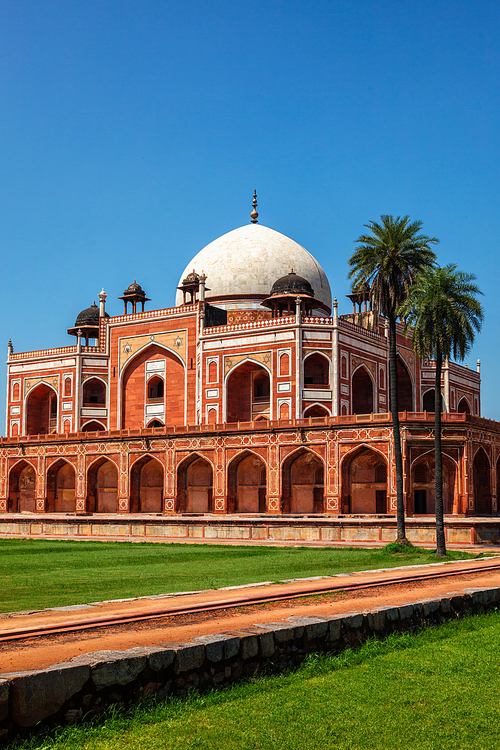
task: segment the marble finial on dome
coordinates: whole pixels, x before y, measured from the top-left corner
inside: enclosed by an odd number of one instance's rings
[[[256,190],[254,190],[254,192],[252,204],[253,209],[250,215],[251,215],[251,223],[255,224],[258,223],[258,213],[256,209],[257,205],[257,197]]]

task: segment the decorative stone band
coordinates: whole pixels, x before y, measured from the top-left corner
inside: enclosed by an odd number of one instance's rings
[[[75,657],[71,662],[54,665],[48,669],[0,675],[0,737],[5,741],[17,735],[25,735],[40,722],[51,725],[81,720],[84,716],[93,716],[111,703],[136,701],[154,693],[160,698],[194,689],[202,691],[224,686],[258,672],[262,667],[293,666],[303,660],[308,653],[323,651],[334,653],[359,644],[371,637],[384,637],[394,631],[412,630],[427,625],[437,625],[445,621],[500,605],[500,588],[477,588],[454,593],[444,598],[419,600],[399,606],[383,607],[328,617],[291,617],[282,622],[260,624],[234,632],[197,637],[190,642],[132,648],[126,651],[100,651]]]

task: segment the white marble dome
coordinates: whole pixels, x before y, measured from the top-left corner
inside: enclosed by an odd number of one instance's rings
[[[207,276],[206,285],[208,290],[205,298],[228,309],[245,308],[258,306],[262,298],[269,296],[272,286],[277,279],[288,274],[291,270],[308,280],[313,289],[315,297],[331,310],[331,291],[325,272],[310,253],[292,239],[274,230],[259,224],[249,224],[231,231],[210,243],[195,256],[186,267],[179,281],[179,286],[189,273],[195,270],[198,275],[203,273]],[[183,301],[182,291],[177,291],[176,305],[181,305]]]

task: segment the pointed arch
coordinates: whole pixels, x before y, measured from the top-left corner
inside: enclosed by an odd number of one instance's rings
[[[130,511],[133,513],[161,513],[163,509],[164,475],[164,467],[157,457],[147,454],[144,456],[140,457],[135,460],[131,467],[130,474]]]
[[[249,422],[262,415],[271,418],[271,373],[268,367],[250,358],[237,363],[228,373],[225,379],[225,422]]]
[[[483,448],[480,446],[475,455],[473,463],[473,481],[474,489],[475,515],[488,515],[492,513],[491,480],[491,471],[489,458]]]
[[[386,457],[379,451],[370,446],[362,445],[345,455],[341,463],[342,491],[342,512],[357,514],[387,514],[387,506],[388,466]]]
[[[44,382],[40,382],[30,389],[26,396],[25,403],[25,421],[26,427],[25,434],[32,435],[53,433],[57,432],[58,410],[58,395],[56,389]]]
[[[304,373],[304,383],[305,387],[316,387],[314,386],[328,387],[330,379],[330,359],[323,354],[318,352],[313,352],[305,356],[303,361]]]
[[[119,380],[121,407],[121,428],[139,428],[144,427],[146,419],[152,419],[154,415],[159,419],[166,419],[167,412],[169,424],[185,424],[185,393],[186,375],[185,364],[178,354],[166,347],[156,342],[150,342],[132,356],[124,366]],[[148,397],[148,375],[146,363],[153,361],[160,361],[165,363],[165,369],[153,375],[164,377],[164,394],[155,406],[156,414],[147,413],[150,407],[146,408]]]
[[[149,428],[160,428],[165,426],[162,421],[156,418],[153,419],[147,423],[146,427]]]
[[[305,448],[300,448],[291,453],[282,463],[282,507],[284,513],[301,514],[311,514],[324,512],[324,481],[325,465],[321,457],[312,451]]]
[[[213,466],[206,456],[197,453],[193,453],[182,461],[177,468],[177,513],[211,513],[213,509]]]
[[[374,412],[373,406],[374,402],[374,389],[373,376],[365,365],[361,365],[354,370],[351,377],[352,411],[353,414],[366,414]]]
[[[402,357],[398,355],[397,358],[398,386],[398,407],[399,411],[413,411],[414,398],[413,397],[413,382],[411,374],[407,366]]]
[[[457,412],[460,413],[471,414],[471,408],[470,404],[468,400],[464,395],[460,400],[457,407]]]
[[[87,509],[90,512],[101,513],[118,513],[118,468],[115,462],[108,457],[101,457],[92,462],[87,471]]]
[[[329,417],[332,415],[328,409],[324,404],[316,402],[316,403],[311,404],[305,409],[304,414],[304,418],[313,417],[311,418],[320,417]]]
[[[36,512],[36,499],[35,495],[36,487],[36,474],[34,466],[29,462],[23,459],[14,464],[9,473],[9,487],[8,512]]]
[[[91,420],[84,423],[81,428],[81,432],[92,432],[107,431],[107,427],[101,422],[97,420]]]
[[[422,403],[422,410],[429,412],[435,412],[435,390],[436,389],[432,388],[428,390],[423,394]]]
[[[106,406],[107,382],[100,377],[93,375],[85,379],[82,384],[82,389],[83,407],[92,407],[103,408]]]
[[[413,500],[413,511],[415,515],[435,513],[435,451],[431,449],[414,460],[410,467],[410,494]],[[459,512],[458,471],[457,462],[450,456],[443,452],[442,458],[443,484],[443,513],[447,515]]]
[[[51,465],[47,471],[47,498],[46,511],[58,513],[72,513],[76,511],[75,487],[76,477],[74,466],[64,459],[60,459]]]
[[[249,450],[245,450],[234,457],[228,465],[227,471],[228,483],[228,513],[266,513],[266,465],[262,458],[256,453]]]

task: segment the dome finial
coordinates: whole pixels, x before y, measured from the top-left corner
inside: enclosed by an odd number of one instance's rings
[[[257,205],[257,197],[256,190],[254,190],[253,200],[252,203],[253,209],[250,215],[251,215],[251,223],[255,223],[254,224],[258,223],[258,213],[256,209]]]

